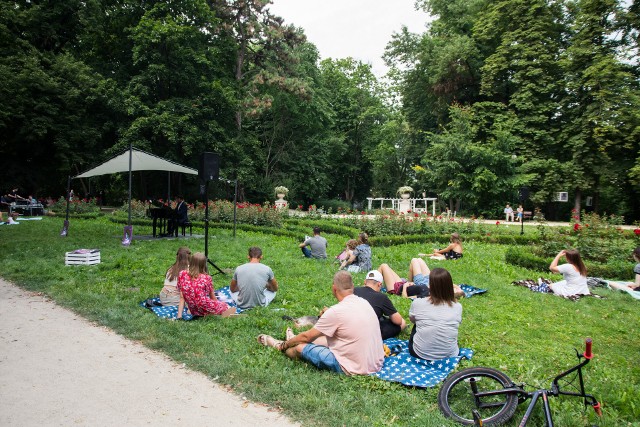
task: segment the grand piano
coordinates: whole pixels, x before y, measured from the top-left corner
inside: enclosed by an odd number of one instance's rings
[[[162,236],[168,234],[168,224],[169,220],[175,218],[175,211],[169,207],[165,206],[160,207],[152,207],[148,209],[148,215],[153,221],[153,237]]]

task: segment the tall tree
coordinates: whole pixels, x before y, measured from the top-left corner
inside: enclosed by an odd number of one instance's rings
[[[566,93],[563,108],[562,140],[566,142],[565,149],[571,154],[567,165],[571,173],[570,180],[575,196],[574,209],[580,213],[582,195],[585,191],[593,192],[597,210],[600,190],[609,186],[620,187],[628,178],[627,173],[632,167],[637,156],[640,118],[638,111],[638,82],[629,64],[622,63],[617,53],[621,40],[614,36],[618,29],[622,10],[617,0],[579,0],[572,4],[571,13],[574,18],[571,41],[563,56]]]
[[[379,143],[378,129],[386,121],[387,111],[379,96],[380,90],[378,82],[373,74],[369,65],[348,58],[336,60],[327,59],[321,62],[322,83],[327,93],[335,119],[333,131],[342,142],[340,149],[334,154],[337,160],[333,165],[334,181],[333,190],[347,200],[362,199],[368,195],[372,180],[371,163],[365,154]]]

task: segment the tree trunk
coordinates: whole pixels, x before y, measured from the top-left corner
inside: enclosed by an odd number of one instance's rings
[[[576,221],[580,221],[581,211],[581,203],[582,193],[580,188],[576,188],[575,190],[574,207],[574,215],[578,217]]]

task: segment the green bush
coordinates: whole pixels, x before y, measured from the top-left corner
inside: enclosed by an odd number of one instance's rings
[[[91,199],[82,199],[74,198],[69,203],[69,214],[100,214],[100,207],[98,206],[95,198]],[[55,213],[56,216],[61,216],[66,215],[67,207],[67,201],[64,197],[60,197],[56,202],[48,206],[47,208],[50,212]],[[90,217],[96,218],[95,215]]]
[[[287,216],[287,212],[279,210],[267,203],[263,205],[247,203],[237,203],[235,215],[238,223],[269,226],[274,227],[280,227],[283,221]],[[222,200],[209,201],[209,220],[216,222],[233,222],[234,216],[234,206],[233,202]],[[131,214],[132,218],[143,219],[148,217],[148,210],[151,206],[145,202],[137,200],[132,200],[131,205]],[[197,202],[196,204],[188,204],[188,217],[193,222],[204,221],[205,215],[205,207],[204,203]],[[128,204],[124,204],[114,215],[120,218],[128,218]],[[175,210],[175,202],[165,205]]]

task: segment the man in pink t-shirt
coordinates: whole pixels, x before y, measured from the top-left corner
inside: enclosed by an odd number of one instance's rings
[[[332,292],[338,301],[336,305],[324,310],[314,327],[284,341],[280,341],[266,335],[257,337],[262,344],[277,348],[293,359],[301,358],[321,369],[325,369],[348,375],[369,374],[380,371],[384,358],[384,353],[378,318],[370,304],[364,299],[354,295],[354,287],[351,275],[348,271],[341,270],[335,274],[332,286]]]

